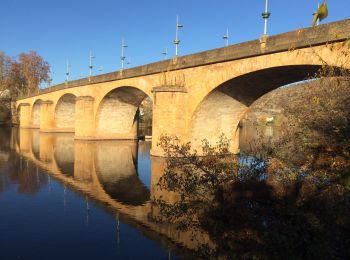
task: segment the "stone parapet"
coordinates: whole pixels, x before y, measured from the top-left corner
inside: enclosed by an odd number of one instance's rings
[[[324,24],[314,27],[304,28],[281,34],[270,36],[261,43],[260,39],[237,44],[189,55],[178,57],[177,58],[153,63],[137,67],[109,73],[87,78],[71,81],[67,83],[62,83],[52,87],[44,89],[37,93],[19,98],[18,100],[42,94],[64,89],[118,80],[137,77],[159,73],[167,71],[179,70],[194,67],[235,60],[286,51],[292,49],[300,49],[309,47],[322,45],[327,43],[340,42],[350,38],[350,19]]]

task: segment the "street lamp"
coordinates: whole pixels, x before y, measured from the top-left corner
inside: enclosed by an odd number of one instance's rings
[[[271,14],[268,10],[268,0],[265,0],[265,10],[262,14],[262,16],[264,20],[264,34],[266,37],[267,33],[267,19],[269,18]]]
[[[124,54],[124,48],[125,48],[129,47],[124,43],[124,39],[122,39],[122,43],[121,47],[122,51],[121,62],[121,70],[125,69],[124,68],[125,55]]]
[[[89,82],[91,80],[92,72],[93,65],[92,64],[92,59],[95,58],[92,54],[92,52],[90,49],[89,60]]]
[[[164,59],[168,58],[167,57],[168,51],[166,47],[162,53],[163,56],[164,54]]]
[[[226,46],[227,48],[229,41],[228,43],[229,37],[229,33],[227,28],[227,30],[226,35],[222,36],[224,37],[222,38],[226,40]]]
[[[179,18],[177,14],[176,27],[176,40],[175,38],[174,43],[176,48],[175,51],[175,55],[178,56],[178,46],[180,42],[179,37],[179,28],[181,28],[184,26],[180,24],[179,23]]]
[[[66,62],[66,74],[65,72],[66,78],[66,82],[68,82],[70,73],[69,71],[70,65],[68,59]]]

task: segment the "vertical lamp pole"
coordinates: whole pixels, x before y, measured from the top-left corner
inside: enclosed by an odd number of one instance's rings
[[[69,70],[69,66],[70,68],[69,62],[67,59],[66,64],[66,74],[65,72],[66,78],[66,82],[68,82],[69,78],[69,73],[70,75]]]
[[[162,53],[164,55],[164,59],[168,58],[167,57],[168,51],[166,47]]]
[[[122,39],[122,43],[121,47],[122,49],[121,64],[121,70],[125,69],[124,68],[125,55],[124,54],[124,48],[125,48],[129,47],[124,43],[124,39]]]
[[[183,26],[184,25],[179,24],[179,18],[177,14],[176,29],[176,39],[174,40],[175,48],[176,48],[175,51],[175,56],[178,56],[178,46],[180,42],[179,37],[179,28],[182,28]]]
[[[267,20],[270,16],[271,14],[272,13],[268,12],[268,0],[265,0],[265,10],[262,14],[263,20],[264,18],[264,34],[266,37],[267,33]]]
[[[227,48],[229,41],[228,43],[229,37],[229,33],[227,28],[227,30],[226,35],[222,36],[224,37],[222,38],[226,40],[226,46]]]
[[[318,26],[320,22],[320,20],[318,18],[316,24]],[[317,10],[318,10],[320,6],[319,2],[318,1],[318,6]]]
[[[89,58],[89,82],[91,79],[93,66],[92,63],[92,59],[95,58],[92,54],[92,52],[90,49]]]

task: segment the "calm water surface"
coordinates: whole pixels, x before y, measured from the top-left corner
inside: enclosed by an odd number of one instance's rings
[[[151,198],[162,198],[168,201],[176,201],[174,195],[159,190],[156,185],[163,171],[165,163],[164,159],[150,156],[150,142],[140,141],[82,141],[74,140],[74,134],[58,134],[40,133],[36,130],[20,129],[0,129],[0,259],[168,259],[189,258],[189,252],[186,248],[196,249],[198,245],[190,239],[190,234],[178,230],[170,224],[154,222],[160,211],[150,203]],[[241,132],[241,146],[243,150],[251,138],[257,138],[255,128],[243,128]],[[263,127],[264,136],[277,136],[272,127]],[[197,234],[198,240],[206,239],[206,234]]]
[[[99,142],[84,142],[74,141],[72,134],[44,134],[34,130],[0,129],[0,259],[176,259],[180,256],[185,257],[183,250],[178,245],[186,240],[170,227],[157,225],[149,220],[152,208],[149,202],[152,191],[152,182],[151,169],[152,165],[149,154],[150,142],[119,141]]]

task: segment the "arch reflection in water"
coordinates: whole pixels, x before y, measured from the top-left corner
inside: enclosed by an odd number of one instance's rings
[[[150,199],[150,192],[140,179],[137,172],[137,155],[138,141],[128,141],[124,140],[122,141],[106,141],[98,142],[96,146],[95,163],[97,176],[104,190],[114,199],[124,204],[135,206],[141,205]]]
[[[34,157],[38,160],[40,160],[40,134],[39,130],[33,129],[32,132],[32,152]]]
[[[94,201],[100,202],[108,206],[108,210],[112,209],[114,214],[123,221],[135,227],[145,234],[167,246],[172,245],[166,238],[190,248],[198,247],[197,243],[191,241],[191,233],[177,230],[171,223],[164,223],[160,224],[152,219],[159,216],[159,210],[150,203],[150,197],[157,198],[161,196],[168,202],[176,202],[179,198],[177,194],[159,189],[157,184],[162,174],[166,162],[164,158],[153,157],[149,158],[150,143],[133,141],[89,141],[75,140],[67,134],[57,133],[39,133],[40,149],[39,147],[40,161],[33,156],[33,137],[32,129],[27,131],[20,131],[20,146],[24,149],[17,149],[19,154],[36,165],[44,169],[48,174],[47,181],[50,186],[50,175],[64,184],[65,190],[72,188],[85,196],[86,203],[90,202],[90,198]],[[61,171],[62,165],[74,163],[73,175],[69,176]],[[147,173],[143,172],[140,179],[137,169],[151,173],[147,178]],[[12,138],[14,142],[13,147],[19,147],[16,138]],[[196,234],[202,241],[206,241],[201,234]],[[85,204],[88,212],[90,204]],[[60,153],[68,152],[66,155]],[[72,153],[72,146],[75,152]]]
[[[72,134],[57,134],[55,135],[56,139],[55,142],[54,155],[57,166],[64,175],[69,176],[74,176],[74,163],[75,155],[74,157],[75,152],[74,145],[74,135]]]
[[[56,170],[65,176],[74,179],[75,181],[87,183],[93,182],[104,190],[106,194],[115,200],[125,205],[136,206],[142,205],[150,199],[149,182],[150,176],[143,176],[141,181],[137,169],[138,147],[139,143],[135,140],[111,141],[75,141],[73,134],[65,133],[40,133],[36,130],[26,129],[20,129],[19,138],[19,148],[20,152],[27,155],[35,160],[39,160],[47,165],[51,169]],[[144,149],[149,150],[149,146],[142,144],[142,154],[148,153]],[[151,164],[146,163],[146,167]]]

